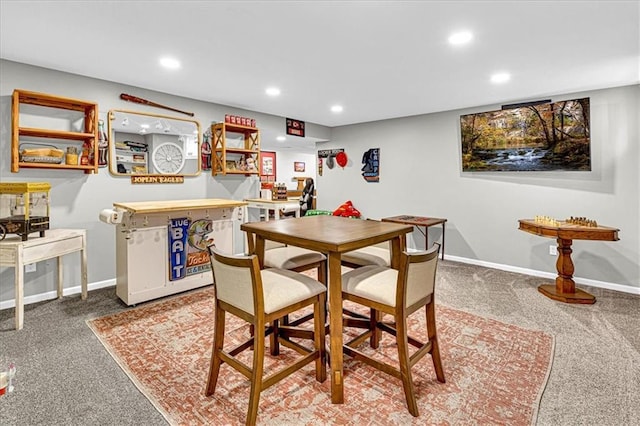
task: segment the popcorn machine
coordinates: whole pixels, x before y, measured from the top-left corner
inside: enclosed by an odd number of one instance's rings
[[[50,197],[49,199],[50,184],[46,182],[6,182],[0,184],[0,240],[4,239],[7,234],[16,234],[22,237],[22,241],[27,241],[30,233],[39,232],[40,237],[45,236],[45,232],[49,227]]]

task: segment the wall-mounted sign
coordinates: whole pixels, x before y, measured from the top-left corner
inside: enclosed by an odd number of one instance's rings
[[[340,152],[344,152],[344,151],[343,147],[339,149],[319,150],[318,153],[318,157],[321,158],[327,158],[331,156],[334,156]]]
[[[167,184],[184,183],[184,176],[180,175],[131,175],[131,184],[156,184],[158,183],[163,184]]]
[[[362,162],[363,166],[361,169],[363,178],[368,182],[379,182],[380,151],[380,148],[371,148],[363,154]]]
[[[302,137],[305,137],[305,122],[296,119],[286,118],[286,134],[291,135]]]

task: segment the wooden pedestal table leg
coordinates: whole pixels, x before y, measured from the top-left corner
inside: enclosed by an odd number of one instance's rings
[[[556,264],[558,275],[555,286],[551,285],[542,285],[538,287],[539,292],[552,299],[566,303],[589,304],[595,303],[596,297],[582,290],[575,288],[575,283],[572,278],[574,271],[574,265],[571,258],[572,248],[571,250],[572,239],[565,239],[557,238],[558,248],[558,258]]]

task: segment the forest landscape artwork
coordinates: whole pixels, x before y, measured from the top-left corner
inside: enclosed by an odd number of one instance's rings
[[[489,171],[591,171],[590,144],[590,106],[589,97],[552,103],[548,102],[460,116],[462,153],[462,172]]]

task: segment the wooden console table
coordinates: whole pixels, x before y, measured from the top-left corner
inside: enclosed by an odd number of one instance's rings
[[[392,222],[411,225],[415,226],[425,237],[425,250],[429,249],[428,227],[436,225],[442,225],[442,250],[441,257],[444,261],[445,245],[445,228],[447,219],[441,218],[426,217],[406,215],[401,215],[390,217],[380,219],[386,222]],[[420,228],[421,225],[425,228],[424,233]]]
[[[15,320],[16,330],[23,329],[24,303],[24,265],[58,257],[57,268],[57,293],[59,299],[63,296],[63,271],[62,256],[76,251],[80,251],[81,267],[81,299],[87,299],[87,267],[86,244],[86,231],[81,229],[49,229],[43,237],[32,237],[27,241],[21,241],[20,237],[7,238],[0,242],[0,266],[15,267]]]
[[[545,224],[529,219],[519,219],[519,229],[532,234],[557,239],[558,249],[558,255],[556,266],[558,274],[555,285],[542,285],[538,287],[539,292],[552,299],[566,303],[593,304],[596,300],[595,296],[576,288],[573,279],[574,265],[571,258],[572,251],[571,246],[574,239],[581,240],[618,241],[618,229],[604,226],[591,227],[561,222],[556,226]]]

